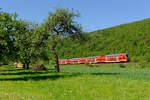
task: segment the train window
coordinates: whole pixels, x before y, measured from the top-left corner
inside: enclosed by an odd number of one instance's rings
[[[95,58],[98,60],[100,60],[100,58]]]
[[[125,59],[125,56],[123,56],[123,59]]]

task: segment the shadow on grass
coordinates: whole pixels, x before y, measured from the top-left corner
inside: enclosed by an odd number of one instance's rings
[[[7,69],[1,70],[0,68],[0,72],[9,71],[30,71],[26,69]],[[47,69],[50,70],[55,70],[53,69]]]
[[[3,69],[5,70],[0,70],[0,72],[9,71],[25,71],[27,69],[5,69],[7,70]]]
[[[56,80],[60,78],[65,78],[78,76],[78,74],[75,74],[71,75],[51,75],[37,76],[28,76],[17,78],[0,78],[0,81],[22,81],[35,80],[33,81],[45,80],[49,79],[50,80]]]
[[[24,81],[33,80],[34,81],[45,80],[49,79],[47,80],[56,80],[62,78],[68,78],[80,76],[85,75],[112,75],[110,76],[116,75],[120,75],[120,73],[93,73],[87,74],[89,73],[85,74],[87,73],[64,73],[60,75],[57,75],[60,73],[56,73],[54,72],[53,71],[54,75],[42,75],[44,76],[36,75],[38,76],[32,75],[33,74],[37,74],[52,73],[50,72],[31,72],[33,73],[29,76],[26,76],[18,78],[0,78],[0,81]],[[28,71],[27,73],[25,73],[25,74],[30,73]],[[20,74],[24,74],[24,73],[20,73]],[[19,75],[18,73],[17,75]]]
[[[3,73],[0,73],[0,75],[27,75],[38,74],[42,74],[51,73],[53,71],[33,71],[29,72],[9,72],[5,73],[7,72]]]
[[[4,78],[0,78],[0,81],[25,81],[32,80],[34,81],[45,80],[49,79],[47,80],[56,80],[62,78],[68,78],[80,76],[85,75],[94,75],[98,76],[107,75],[113,76],[116,75],[120,75],[120,73],[88,73],[72,72],[64,72],[58,73],[54,72],[54,69],[49,69],[46,71],[34,71],[23,69],[11,68],[13,69],[6,69],[0,70],[0,76],[4,75],[3,76]],[[17,77],[13,76],[13,77],[6,76],[7,78],[6,77],[5,79],[5,75],[16,75]],[[17,76],[21,76],[19,77]]]

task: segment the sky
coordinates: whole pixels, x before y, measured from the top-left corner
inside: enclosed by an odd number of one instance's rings
[[[148,18],[150,18],[150,0],[0,0],[0,8],[4,11],[11,13],[17,12],[20,18],[41,24],[47,17],[48,16],[48,12],[53,12],[56,10],[53,8],[68,8],[72,9],[72,7],[75,11],[79,11],[81,15],[78,19],[77,21],[82,25],[84,33],[85,32],[89,32],[107,28],[122,24],[128,23],[141,20]]]

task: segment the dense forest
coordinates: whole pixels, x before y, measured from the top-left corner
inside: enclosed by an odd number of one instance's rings
[[[121,25],[114,27],[113,27],[106,29],[96,31],[83,34],[86,36],[86,40],[84,41],[72,40],[68,38],[69,39],[65,39],[63,43],[60,43],[58,47],[57,47],[60,58],[72,58],[79,57],[98,56],[110,54],[124,53],[128,53],[131,60],[132,61],[137,62],[142,61],[149,62],[150,60],[150,19],[146,19],[144,20],[135,22]]]

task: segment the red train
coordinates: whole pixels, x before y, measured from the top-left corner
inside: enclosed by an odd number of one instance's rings
[[[59,60],[59,64],[81,64],[88,63],[92,64],[97,63],[113,63],[124,62],[128,62],[129,60],[128,54],[126,53],[122,53],[120,54],[116,54],[103,56],[99,56],[89,57],[77,58],[65,59],[61,59]]]

